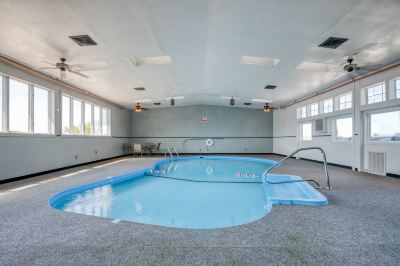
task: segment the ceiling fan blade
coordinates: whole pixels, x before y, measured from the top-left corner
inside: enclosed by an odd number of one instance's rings
[[[172,98],[176,100],[180,100],[184,99],[184,96],[174,96],[166,98],[167,100],[171,100]]]
[[[78,64],[70,64],[69,66],[75,71],[91,71],[104,70],[109,69],[109,67],[107,63],[103,61],[98,61],[100,62],[94,62]]]
[[[296,67],[296,69],[304,70],[308,71],[312,71],[331,72],[339,72],[343,71],[342,67],[341,65],[331,64],[322,63],[308,62],[302,62],[301,64]]]
[[[82,77],[84,78],[88,78],[90,77],[86,75],[76,71],[72,70],[66,70],[72,73]]]
[[[42,63],[48,64],[53,66],[56,67],[56,65],[52,63],[44,61],[39,61]]]
[[[228,100],[232,99],[232,98],[236,100],[240,100],[241,98],[240,97],[232,96],[221,96],[221,99]]]
[[[40,67],[42,68],[37,68],[43,70],[48,70],[52,69],[53,70],[58,68],[55,67]]]

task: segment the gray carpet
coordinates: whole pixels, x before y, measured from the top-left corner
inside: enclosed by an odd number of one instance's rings
[[[46,202],[54,194],[70,187],[111,176],[132,171],[152,164],[156,158],[129,158],[123,161],[100,168],[92,168],[105,162],[85,166],[25,180],[6,184],[0,186],[0,265],[400,265],[400,179],[357,173],[342,168],[330,167],[334,191],[321,191],[331,203],[327,206],[317,207],[310,206],[288,205],[274,206],[268,215],[253,223],[224,229],[200,230],[177,229],[126,222],[112,223],[110,219],[64,212],[50,208]],[[321,164],[298,160],[289,160],[287,164],[275,170],[276,173],[290,173],[306,177],[317,177],[322,183],[323,169]],[[89,171],[57,179],[53,178],[85,169]],[[11,192],[10,190],[33,184],[39,184]],[[261,156],[277,160],[281,157],[272,156]]]

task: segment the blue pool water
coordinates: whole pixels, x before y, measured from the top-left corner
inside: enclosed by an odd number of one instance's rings
[[[121,176],[112,178],[70,189],[53,196],[49,201],[50,206],[65,211],[128,221],[171,227],[201,229],[228,227],[248,223],[262,218],[271,210],[272,204],[292,204],[327,205],[327,199],[307,183],[303,182],[280,184],[271,184],[264,182],[261,175],[265,169],[276,163],[275,161],[253,158],[213,156],[206,157],[190,157],[172,160],[161,160],[152,167]],[[269,175],[269,180],[285,180],[300,179],[295,176]]]

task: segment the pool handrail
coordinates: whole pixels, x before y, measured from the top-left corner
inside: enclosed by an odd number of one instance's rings
[[[294,155],[301,151],[308,150],[320,150],[323,156],[324,169],[325,171],[326,185],[325,189],[331,190],[332,188],[330,182],[330,177],[328,171],[326,155],[325,151],[320,147],[314,146],[316,147],[306,147],[297,149],[293,152],[281,160],[264,171],[263,176],[264,180],[269,183],[272,184],[281,184],[285,183],[302,182],[306,181],[313,182],[317,185],[316,189],[318,189],[322,188],[318,182],[314,179],[289,180],[285,181],[271,181],[267,179],[267,176],[270,170],[279,166],[285,161],[290,158]]]
[[[174,151],[177,156],[177,158],[180,158],[180,156],[175,147],[174,146],[171,148],[167,148],[164,153],[164,157],[166,158],[166,156],[167,152],[168,152],[172,160],[173,159],[174,159],[173,153]]]

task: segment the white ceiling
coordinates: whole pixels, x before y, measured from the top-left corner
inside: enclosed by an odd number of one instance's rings
[[[200,104],[229,105],[229,101],[221,99],[222,95],[239,97],[238,106],[254,98],[272,98],[274,107],[351,78],[349,74],[337,74],[305,71],[295,67],[305,61],[339,64],[345,62],[346,56],[362,51],[356,57],[356,62],[362,65],[379,64],[388,64],[400,59],[400,39],[396,32],[400,27],[400,1],[350,0],[329,1],[325,0],[174,0],[114,0],[1,0],[0,17],[3,22],[0,31],[0,52],[34,67],[46,67],[41,61],[57,62],[61,56],[67,58],[69,63],[86,63],[102,61],[107,63],[109,69],[84,72],[90,79],[69,75],[67,80],[88,91],[130,108],[140,99],[164,100],[162,107],[168,105],[166,98],[172,95],[185,95],[184,101],[177,101],[175,105],[191,105]],[[160,56],[171,55],[173,63],[169,65],[148,65],[135,67],[126,58],[133,57]],[[281,61],[274,67],[239,64],[241,55],[277,58]],[[347,42],[335,50],[317,47],[329,36],[350,38]],[[67,36],[89,34],[99,45],[94,47],[80,47]],[[263,89],[266,84],[278,85],[277,89],[269,92]],[[132,89],[142,85],[148,90],[139,92]],[[261,102],[245,108],[262,107]],[[58,75],[58,71],[48,70],[49,74]]]

